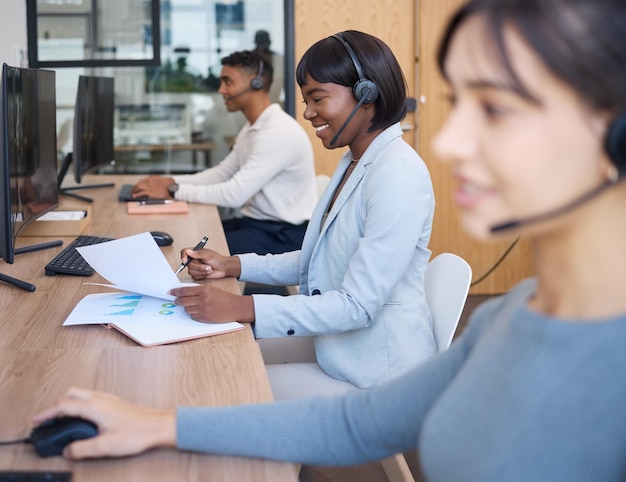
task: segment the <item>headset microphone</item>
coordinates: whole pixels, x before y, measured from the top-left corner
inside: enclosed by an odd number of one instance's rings
[[[243,90],[231,96],[225,98],[226,101],[229,101],[238,97],[254,89],[251,88],[253,87],[248,87]]]
[[[547,211],[543,213],[498,224],[490,228],[491,233],[497,233],[508,230],[517,228],[522,226],[547,220],[564,214],[576,208],[582,204],[592,199],[616,183],[616,179],[606,181],[590,191],[568,203],[552,210]]]
[[[336,143],[339,137],[350,121],[356,113],[361,106],[363,105],[365,97],[362,97],[357,104],[351,113],[346,120],[332,139],[331,139],[330,144],[332,147]]]

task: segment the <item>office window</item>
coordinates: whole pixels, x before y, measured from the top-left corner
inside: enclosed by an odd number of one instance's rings
[[[28,44],[30,67],[57,67],[80,66],[89,67],[123,65],[155,65],[159,63],[159,0],[27,0]]]
[[[173,173],[196,172],[219,161],[229,152],[236,134],[246,121],[242,114],[227,112],[218,93],[221,58],[235,51],[263,46],[269,50],[275,72],[271,98],[294,115],[293,0],[160,0],[159,5],[159,63],[147,62],[145,58],[139,64],[91,65],[63,64],[57,68],[57,87],[59,150],[66,151],[71,148],[71,123],[79,74],[115,77],[115,166],[103,169],[101,173]],[[48,32],[56,31],[51,23],[62,20],[62,30],[78,45],[87,45],[86,38],[90,38],[89,27],[95,20],[87,20],[76,11],[76,15],[53,18],[49,16],[39,22],[39,32],[44,25]],[[39,12],[43,12],[41,4],[90,4],[97,16],[106,15],[106,25],[124,24],[124,9],[108,9],[105,14],[101,6],[112,0],[96,0],[36,0]],[[147,26],[134,23],[135,40],[149,36]],[[63,50],[68,61],[80,55],[81,48]],[[100,48],[98,56],[109,57],[116,53],[111,48]],[[145,0],[135,0],[135,6],[142,5],[145,13],[149,2]],[[134,2],[117,0],[128,6]],[[51,41],[54,36],[51,32],[46,40]],[[40,49],[40,61],[44,52]]]

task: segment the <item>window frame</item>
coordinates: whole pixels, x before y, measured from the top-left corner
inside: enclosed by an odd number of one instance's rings
[[[53,60],[45,61],[39,60],[38,51],[38,23],[37,0],[26,0],[27,24],[27,40],[29,67],[35,68],[78,67],[88,68],[109,67],[159,66],[161,62],[160,0],[151,0],[152,42],[152,58],[148,59],[95,59],[73,60]],[[97,11],[97,6],[98,0],[91,0],[92,4],[91,11]],[[69,17],[73,17],[76,15],[65,15]],[[62,13],[57,16],[64,16]]]

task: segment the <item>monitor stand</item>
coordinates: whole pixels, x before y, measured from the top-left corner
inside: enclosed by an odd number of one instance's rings
[[[0,273],[0,281],[4,282],[9,284],[27,291],[34,292],[36,288],[36,286],[30,283]]]
[[[60,187],[72,161],[72,154],[70,151],[65,157],[58,175],[59,194],[67,196],[86,202],[93,203],[94,199],[71,192],[72,191],[85,189],[106,188],[114,187],[116,183],[107,183],[88,185],[80,185],[63,188]]]
[[[19,254],[41,250],[50,248],[62,245],[63,241],[59,240],[48,242],[24,247],[15,249],[14,252],[16,255]],[[35,292],[36,286],[32,284],[4,274],[0,273],[0,281],[4,282],[30,292]]]

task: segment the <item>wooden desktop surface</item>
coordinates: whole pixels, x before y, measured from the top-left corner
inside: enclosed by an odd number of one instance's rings
[[[241,331],[169,345],[147,348],[139,346],[120,332],[99,326],[62,327],[62,323],[78,301],[88,294],[111,290],[83,282],[107,282],[97,274],[88,278],[61,275],[45,276],[44,265],[63,249],[61,247],[17,255],[13,265],[1,263],[0,272],[36,284],[37,290],[31,293],[0,283],[0,333],[0,411],[3,415],[0,425],[0,441],[21,438],[30,432],[32,415],[50,405],[72,385],[111,392],[126,399],[152,407],[168,407],[176,405],[213,406],[270,401],[272,397],[260,352],[249,327]],[[296,481],[297,475],[293,465],[260,460],[179,452],[173,449],[163,449],[124,459],[70,462],[60,457],[39,458],[31,445],[0,446],[0,469],[72,470],[73,482],[90,481]],[[132,183],[138,176],[106,176],[106,180],[114,180],[116,187],[83,191],[95,200],[91,208],[92,220],[83,233],[116,238],[153,230],[167,231],[174,239],[173,245],[161,249],[173,268],[179,265],[181,248],[192,247],[205,235],[209,236],[208,247],[227,254],[227,247],[216,208],[212,206],[190,204],[190,214],[154,215],[128,215],[124,204],[116,200],[121,183]],[[35,237],[18,237],[18,247],[61,238],[66,246],[75,236],[49,238]],[[234,293],[238,288],[235,279],[209,281]],[[72,205],[84,207],[83,203],[68,198],[61,201],[63,206]],[[103,179],[88,177],[84,184]],[[185,271],[180,276],[182,281],[190,280]]]

